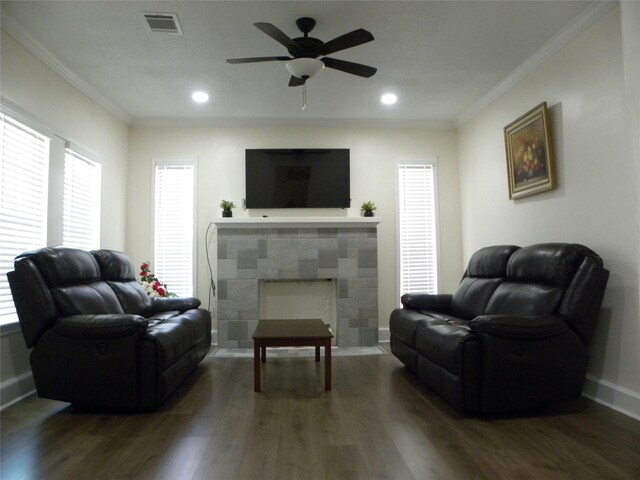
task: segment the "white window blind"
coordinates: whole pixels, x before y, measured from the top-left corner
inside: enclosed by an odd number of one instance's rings
[[[195,162],[181,162],[174,164],[165,164],[157,163],[155,167],[154,260],[153,270],[156,275],[162,283],[166,284],[168,291],[181,296],[193,296],[194,260],[194,206],[195,184]]]
[[[399,250],[400,294],[415,292],[437,293],[438,283],[436,203],[434,165],[428,164],[398,164],[399,218]]]
[[[64,168],[63,219],[63,245],[90,250],[100,248],[100,242],[101,165],[67,148],[65,151]]]
[[[0,178],[0,323],[15,322],[17,318],[6,275],[13,267],[14,258],[24,251],[46,246],[47,224],[48,173],[50,139],[25,125],[0,112],[1,157]]]

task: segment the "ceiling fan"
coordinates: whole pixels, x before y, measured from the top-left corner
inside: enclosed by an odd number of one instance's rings
[[[375,74],[377,69],[373,67],[352,62],[337,59],[325,56],[340,51],[366,43],[375,39],[371,33],[361,28],[340,36],[326,43],[316,38],[307,36],[314,27],[317,21],[308,17],[301,17],[295,23],[304,36],[292,39],[271,23],[259,22],[253,25],[288,49],[289,56],[254,57],[246,58],[226,59],[229,64],[251,63],[273,61],[287,61],[286,68],[292,74],[289,83],[290,87],[305,85],[307,80],[326,67],[367,78]]]

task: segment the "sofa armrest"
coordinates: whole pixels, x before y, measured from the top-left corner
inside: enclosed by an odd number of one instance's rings
[[[451,303],[452,295],[450,294],[437,294],[415,293],[401,295],[401,301],[404,308],[414,310],[428,310],[440,312],[447,312]]]
[[[79,314],[60,318],[53,327],[53,331],[58,335],[70,338],[103,339],[125,337],[143,333],[148,328],[148,321],[142,317],[137,315],[123,314],[101,314],[97,315]]]
[[[171,311],[173,310],[182,312],[188,310],[198,308],[201,303],[199,299],[192,297],[153,297],[151,300],[151,308],[154,313],[158,312]]]
[[[469,322],[469,327],[471,331],[495,336],[524,339],[539,339],[555,337],[569,330],[568,324],[562,317],[550,315],[536,316],[494,315],[483,315],[475,318]]]

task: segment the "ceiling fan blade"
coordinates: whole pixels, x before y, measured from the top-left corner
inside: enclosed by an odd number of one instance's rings
[[[272,57],[255,57],[243,58],[227,59],[226,62],[231,64],[254,63],[259,62],[278,61],[282,61],[291,60],[291,57],[283,56],[274,56]]]
[[[293,74],[290,78],[290,80],[288,86],[290,87],[301,86],[305,84],[306,80],[307,79],[303,79],[293,76]]]
[[[360,45],[368,42],[374,40],[374,38],[372,34],[366,30],[361,28],[338,37],[324,44],[318,51],[318,55],[328,55],[335,52]]]
[[[325,57],[320,60],[325,64],[326,67],[331,68],[358,76],[369,78],[377,72],[377,68],[365,65],[332,58]]]
[[[284,46],[288,49],[290,53],[299,52],[300,48],[297,43],[279,29],[273,25],[269,23],[263,22],[258,22],[253,24],[263,32]]]

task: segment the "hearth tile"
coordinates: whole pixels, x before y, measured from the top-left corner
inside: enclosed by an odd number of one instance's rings
[[[318,269],[319,263],[318,259],[300,259],[298,263],[298,270],[300,277],[305,279],[312,278],[318,278]]]
[[[348,298],[349,296],[349,283],[348,279],[338,279],[337,286],[338,290],[337,291],[337,297],[340,298]]]
[[[271,259],[261,259],[259,258],[257,262],[257,274],[259,278],[264,279],[272,279],[277,278],[278,274],[278,270],[276,266],[275,260]]]
[[[337,237],[338,232],[338,228],[323,228],[319,229],[319,237],[322,238],[332,238]]]
[[[278,274],[277,278],[280,279],[286,280],[287,279],[296,279],[298,274],[298,270],[296,269],[278,269]]]
[[[238,278],[243,279],[250,279],[257,278],[258,272],[257,274],[257,269],[239,269],[238,272]]]
[[[318,258],[319,262],[318,264],[319,268],[338,268],[338,252],[334,249],[319,249],[318,252]]]
[[[319,268],[318,271],[318,278],[325,279],[334,279],[338,277],[338,269],[336,268]]]
[[[234,340],[238,341],[245,340],[248,336],[248,325],[247,321],[237,320],[228,322],[228,339],[233,341]]]
[[[227,243],[226,239],[220,239],[218,240],[217,251],[217,258],[220,259],[227,259]]]
[[[218,300],[217,304],[218,304],[217,312],[219,324],[221,319],[229,321],[237,319],[238,312],[235,301],[227,300]]]
[[[352,328],[364,328],[368,327],[368,323],[367,319],[359,318],[350,318],[349,321],[349,327]]]
[[[232,279],[237,278],[238,269],[237,260],[235,259],[220,259],[217,264],[218,270],[217,274],[219,279]]]
[[[378,269],[376,268],[359,268],[358,271],[357,277],[362,278],[373,278],[377,279],[378,275]]]
[[[264,259],[268,258],[268,243],[266,239],[262,238],[259,238],[257,244],[257,253],[258,259]]]
[[[357,330],[359,335],[358,344],[360,346],[367,346],[374,345],[378,343],[378,333],[377,328],[361,328]]]
[[[349,258],[340,258],[338,261],[338,266],[339,278],[352,278],[358,276],[358,268],[357,259]]]
[[[360,249],[358,253],[358,268],[372,268],[377,267],[377,251],[374,249]]]
[[[220,300],[226,300],[227,298],[227,280],[218,280],[216,287],[216,295],[219,301]]]
[[[257,320],[259,316],[257,304],[254,308],[244,308],[238,309],[238,319],[241,320],[246,320],[250,321],[253,320]]]
[[[339,258],[345,258],[349,257],[348,240],[347,238],[339,238],[338,241],[338,254]]]
[[[254,250],[238,250],[238,269],[257,269],[257,250],[253,249]]]

